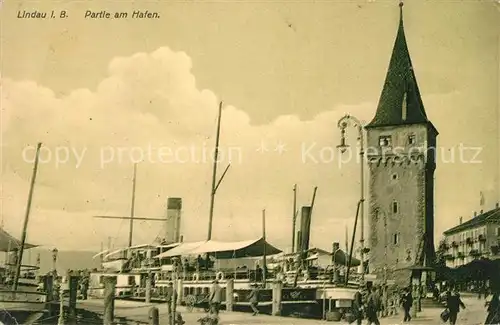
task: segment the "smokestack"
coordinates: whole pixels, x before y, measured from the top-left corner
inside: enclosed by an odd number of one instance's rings
[[[495,206],[496,209],[500,208],[500,204],[498,201]]]
[[[309,206],[303,206],[301,212],[301,249],[303,251],[307,251],[309,248],[310,235],[311,215],[311,207]]]
[[[302,238],[302,234],[300,230],[298,231],[297,232],[297,237],[296,235],[297,241],[296,245],[297,249],[297,252],[301,252],[302,246],[301,248]]]
[[[473,216],[476,217],[477,216],[477,212],[475,210]]]
[[[182,198],[168,198],[167,202],[166,221],[164,228],[164,237],[167,244],[172,243],[176,243],[180,241],[181,214],[182,206]]]
[[[463,218],[461,215],[459,218],[459,224],[462,224],[463,222]]]

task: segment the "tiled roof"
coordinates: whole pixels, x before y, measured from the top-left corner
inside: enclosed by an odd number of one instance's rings
[[[375,116],[371,122],[367,125],[368,128],[373,127],[408,124],[415,124],[424,123],[428,124],[435,130],[434,126],[427,118],[414,72],[407,44],[405,35],[402,14],[401,10],[400,21],[398,31],[394,45],[391,58],[383,88]],[[406,118],[403,113],[403,104],[406,99]]]
[[[495,209],[488,211],[477,216],[461,224],[456,226],[449,229],[444,232],[445,235],[449,235],[479,226],[483,225],[489,222],[500,223],[500,208],[495,208]]]

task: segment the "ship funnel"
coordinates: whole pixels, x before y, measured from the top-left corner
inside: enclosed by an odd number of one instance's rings
[[[164,226],[164,232],[163,236],[167,244],[172,243],[176,243],[180,241],[181,214],[182,210],[182,198],[168,198],[167,203],[166,218],[166,222]]]

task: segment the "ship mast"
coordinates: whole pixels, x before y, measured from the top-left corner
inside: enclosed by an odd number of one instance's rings
[[[25,215],[21,240],[17,262],[15,276],[13,284],[13,291],[17,290],[19,278],[20,277],[24,248],[26,241],[28,224],[32,201],[33,193],[37,172],[39,160],[40,150],[42,144],[38,142],[37,146],[33,170],[28,197],[27,205]]]
[[[216,181],[217,175],[217,171],[219,148],[219,143],[221,124],[221,119],[223,102],[221,101],[219,105],[216,136],[215,143],[214,159],[213,164],[212,181],[210,201],[209,219],[207,240],[211,240],[212,236],[213,220],[215,199],[215,195],[217,190],[228,170],[230,166],[229,163],[218,182]]]
[[[130,248],[132,247],[133,233],[134,220],[135,208],[135,201],[136,183],[137,163],[134,164],[133,175],[132,189],[131,210],[130,214],[129,235],[128,243],[129,251],[129,255],[130,253]]]

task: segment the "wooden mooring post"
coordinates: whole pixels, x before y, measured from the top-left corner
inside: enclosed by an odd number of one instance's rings
[[[228,279],[226,285],[226,311],[230,312],[233,311],[234,295],[234,280],[232,279]]]
[[[79,284],[79,276],[75,275],[75,273],[71,272],[68,274],[69,290],[69,296],[68,321],[69,325],[74,325],[76,324],[77,314],[76,310],[78,290]]]
[[[148,271],[146,279],[145,288],[145,302],[149,304],[151,301],[151,295],[152,285],[151,287],[152,281],[152,275],[151,271]]]
[[[152,325],[159,325],[159,312],[158,308],[153,306],[149,310],[149,324]]]
[[[54,278],[52,274],[50,275],[46,275],[44,278],[44,288],[47,294],[47,301],[51,301],[55,300],[54,293],[53,284],[54,286]]]
[[[282,306],[282,294],[283,284],[281,281],[277,280],[277,281],[273,283],[272,294],[272,315],[275,316],[281,316]]]
[[[114,304],[116,285],[117,279],[113,276],[103,276],[104,290],[104,325],[113,325],[114,317]]]

